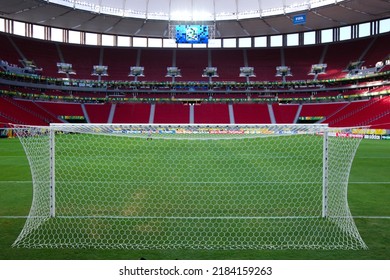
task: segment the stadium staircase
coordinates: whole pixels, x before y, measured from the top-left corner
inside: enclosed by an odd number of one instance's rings
[[[379,98],[373,98],[371,100],[359,103],[360,102],[354,102],[349,104],[349,106],[346,106],[344,110],[340,111],[342,112],[342,116],[339,117],[328,122],[330,126],[356,126],[358,125],[362,122],[358,120],[362,119],[362,115],[363,116],[367,117],[372,115],[372,112],[374,112],[376,108],[375,104],[376,105],[380,100]],[[349,111],[349,110],[352,105],[352,104],[359,107],[354,107],[353,109]]]
[[[335,116],[345,109],[349,104],[350,106],[350,103],[348,102],[346,103],[344,103],[346,104],[335,111],[331,114],[327,116],[326,116],[321,120],[317,123],[324,123],[325,121],[325,123],[329,122],[326,120],[328,120]]]
[[[43,113],[47,115],[47,117],[45,117],[51,121],[48,122],[61,122],[65,123],[66,121],[60,118],[59,119],[57,115],[51,112],[44,107],[40,105],[40,102],[33,102],[34,105],[40,109]]]
[[[9,97],[0,97],[0,104],[1,104],[0,108],[4,115],[9,117],[13,119],[17,123],[24,124],[43,125],[47,125],[48,121],[42,116],[24,106],[22,106],[13,99]]]

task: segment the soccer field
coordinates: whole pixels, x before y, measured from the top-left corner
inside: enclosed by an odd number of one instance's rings
[[[51,248],[39,249],[11,248],[22,228],[31,203],[32,183],[27,160],[21,145],[17,139],[1,139],[0,144],[1,173],[0,188],[1,259],[138,259],[142,257],[149,259],[368,259],[389,259],[389,252],[390,212],[388,201],[390,190],[390,177],[387,167],[390,163],[390,142],[365,140],[361,143],[353,163],[348,192],[349,202],[357,227],[370,250],[294,250],[294,246],[287,250],[270,250],[248,245],[245,240],[256,233],[258,228],[269,229],[269,235],[289,236],[285,244],[293,244],[304,235],[298,223],[270,223],[266,219],[252,219],[258,216],[269,218],[289,216],[317,219],[321,216],[321,201],[311,201],[310,197],[321,198],[321,177],[317,177],[322,170],[315,169],[323,155],[305,152],[305,147],[294,147],[292,143],[276,146],[283,147],[273,151],[267,162],[253,139],[244,139],[233,151],[228,141],[213,141],[205,147],[202,141],[189,146],[186,140],[176,141],[174,145],[169,141],[119,138],[114,152],[111,145],[104,159],[92,153],[87,147],[104,147],[105,139],[85,141],[86,147],[66,145],[67,149],[59,150],[56,163],[57,191],[56,220],[63,221],[56,225],[55,242],[64,246],[66,234],[61,233],[72,231],[72,223],[85,223],[85,228],[79,241],[81,249],[74,248],[56,249]],[[194,249],[163,249],[178,240],[183,232],[192,240]],[[85,241],[102,240],[107,243],[108,237],[115,240],[117,249],[90,249],[91,243]],[[127,242],[143,242],[137,250],[126,250],[115,236],[120,232],[122,236],[130,236]],[[288,163],[292,180],[286,183],[286,176],[280,175],[286,168],[279,163],[286,162],[286,158],[290,158]],[[265,193],[255,191],[258,181],[265,182],[268,187]],[[228,240],[237,240],[229,250],[217,250]],[[81,188],[79,183],[87,177],[94,189]],[[300,149],[301,158],[289,157],[288,153],[295,149]],[[120,219],[129,215],[139,220],[129,227],[127,219]],[[74,141],[73,135],[63,135],[57,141]],[[106,230],[110,225],[113,216],[119,228]],[[199,243],[198,236],[207,236],[205,246]],[[296,201],[307,200],[306,194],[311,202],[302,206]],[[249,222],[238,222],[238,217],[252,218]],[[280,196],[280,188],[292,191]],[[248,167],[248,157],[262,159],[251,161]],[[212,160],[206,162],[201,160],[205,155]],[[265,170],[268,172],[248,172],[248,170]],[[321,138],[316,138],[317,145],[322,145]],[[292,182],[301,182],[298,187],[292,186]],[[313,227],[324,226],[310,222]],[[283,228],[282,234],[274,226]],[[121,160],[113,156],[121,154]],[[95,217],[93,225],[89,217]],[[220,166],[229,167],[221,171]],[[48,231],[53,227],[47,223]],[[317,234],[323,230],[317,227]],[[210,223],[214,229],[210,232]]]

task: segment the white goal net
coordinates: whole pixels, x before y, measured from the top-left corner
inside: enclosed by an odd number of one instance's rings
[[[361,139],[340,136],[342,131],[333,131],[325,125],[138,125],[116,124],[53,124],[49,127],[15,126],[15,130],[24,148],[30,165],[33,182],[33,197],[31,209],[24,227],[14,244],[18,247],[39,248],[65,248],[192,249],[362,249],[366,247],[355,225],[348,206],[347,195],[348,179],[353,159]]]

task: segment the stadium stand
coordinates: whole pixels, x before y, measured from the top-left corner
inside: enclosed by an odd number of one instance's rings
[[[389,51],[387,45],[388,40],[385,35],[380,37],[374,37],[372,45],[363,57],[364,62],[364,66],[369,67],[375,67],[376,63],[380,61],[384,61],[389,55]]]
[[[19,59],[20,61],[20,56],[16,50],[13,41],[13,36],[6,35],[4,34],[0,34],[1,42],[1,60],[7,61],[9,64],[18,65],[20,64]]]
[[[378,120],[382,119],[382,118],[386,119],[386,117],[390,112],[390,107],[389,96],[381,98],[374,98],[368,101],[357,101],[349,103],[348,106],[346,106],[336,114],[327,120],[329,125],[338,127],[357,126],[367,126],[373,123],[378,124]]]
[[[102,48],[98,47],[69,45],[64,44],[60,46],[60,47],[64,62],[72,64],[73,68],[76,72],[75,79],[98,79],[91,76],[92,70],[94,65],[100,65],[103,61],[101,55],[103,53]],[[110,70],[108,68],[108,73]]]
[[[207,78],[202,78],[203,69],[209,65],[209,58],[207,50],[176,50],[176,64],[181,70],[182,75],[184,80],[191,81],[207,81]]]
[[[213,81],[245,81],[244,78],[239,78],[239,72],[240,67],[247,66],[251,66],[249,61],[245,61],[245,50],[232,50],[212,50],[210,53],[210,59],[212,62],[212,66],[216,66],[218,69],[219,78],[213,78]]]
[[[40,125],[46,125],[44,118],[38,115],[34,111],[30,110],[26,107],[22,106],[13,99],[8,97],[0,97],[0,108],[3,118],[8,119],[8,122],[13,122],[25,124]]]
[[[140,52],[140,62],[138,66],[144,66],[144,73],[145,77],[141,80],[156,81],[171,81],[173,78],[165,77],[167,72],[167,67],[176,66],[181,68],[181,65],[174,65],[175,56],[175,52],[171,50],[158,50],[152,49],[154,50],[145,49]]]
[[[276,67],[282,64],[281,58],[280,49],[266,49],[259,51],[259,50],[247,49],[248,64],[254,67],[256,75],[258,80],[269,81],[275,81],[281,79],[275,77],[276,73]]]
[[[344,107],[349,103],[341,102],[339,103],[334,103],[314,104],[303,104],[300,113],[299,117],[319,117],[327,119],[330,115],[331,116]]]
[[[82,107],[80,103],[62,102],[37,102],[38,106],[42,108],[46,111],[53,115],[56,115],[58,118],[63,119],[66,117],[85,117]]]
[[[109,120],[109,115],[111,110],[112,104],[110,103],[103,103],[105,104],[98,103],[96,104],[93,103],[89,104],[85,104],[85,109],[91,123],[107,123]]]
[[[136,49],[112,48],[107,47],[103,49],[102,60],[101,65],[108,65],[108,77],[103,77],[104,80],[128,80],[133,78],[128,76],[130,71],[130,67],[137,65],[138,56],[138,52]]]
[[[111,108],[110,115],[112,114],[112,123],[149,123],[150,114],[151,110],[151,105],[147,103],[121,103],[117,104],[113,104]]]
[[[283,104],[275,103],[271,105],[275,116],[276,123],[295,123],[295,121],[297,114],[300,105],[294,104]]]
[[[239,124],[252,123],[271,123],[270,113],[268,109],[268,105],[266,104],[235,104],[233,105],[234,113],[234,117],[235,123]]]
[[[202,105],[194,106],[194,123],[202,123],[207,124],[214,123],[227,124],[231,123],[229,112],[228,104],[200,104]]]
[[[49,77],[62,77],[58,73],[56,64],[61,61],[60,54],[58,49],[58,45],[54,43],[48,43],[43,41],[37,40],[31,40],[31,43],[27,44],[25,43],[25,39],[20,37],[14,37],[11,39],[13,41],[14,51],[19,54],[19,60],[29,60],[34,61],[37,67],[43,69],[44,71],[42,74]],[[42,50],[44,50],[44,56],[42,51]]]
[[[155,111],[154,116],[153,123],[167,123],[165,124],[172,123],[190,123],[190,106],[181,104],[171,104],[161,103],[155,105]]]
[[[17,106],[21,108],[25,111],[30,112],[34,115],[41,119],[44,122],[39,122],[39,124],[45,124],[53,122],[59,122],[58,116],[44,109],[45,108],[40,105],[40,102],[33,101],[29,100],[17,99],[13,99],[13,102],[18,105]],[[28,124],[31,121],[27,120],[26,120]]]
[[[302,47],[250,49],[186,49],[122,48],[95,46],[82,46],[24,38],[1,33],[2,73],[9,73],[15,64],[23,72],[22,59],[33,60],[37,67],[42,67],[42,76],[52,78],[72,78],[80,82],[78,87],[72,89],[47,87],[45,81],[31,79],[32,83],[25,84],[25,78],[18,76],[13,84],[14,76],[3,76],[12,81],[1,83],[1,120],[6,123],[10,122],[46,125],[51,122],[66,121],[66,117],[79,117],[90,123],[262,123],[294,123],[299,121],[299,117],[322,117],[321,121],[332,126],[349,126],[388,123],[388,98],[379,98],[388,95],[390,86],[386,83],[372,84],[372,80],[367,79],[357,84],[354,80],[341,83],[348,73],[345,69],[351,61],[363,60],[363,67],[374,68],[378,61],[384,62],[388,57],[386,44],[388,35],[343,42]],[[325,86],[297,86],[293,81],[311,81],[314,77],[308,74],[312,64],[327,63],[327,73],[318,76],[319,82],[338,78],[341,82],[330,82]],[[185,83],[171,93],[169,84],[161,89],[152,82],[167,83],[172,82],[172,77],[165,77],[169,66],[177,66],[183,75],[175,81]],[[259,93],[252,91],[257,87],[250,84],[245,84],[245,78],[239,76],[239,69],[244,66],[253,66],[256,77],[250,78],[250,82],[271,83],[264,85],[260,84]],[[108,65],[108,76],[100,77],[103,82],[114,83],[103,86],[91,84],[87,81],[97,81],[99,77],[91,75],[93,65]],[[291,85],[271,84],[277,82],[281,83],[281,78],[276,76],[276,67],[282,65],[290,65],[293,76],[286,79]],[[138,77],[137,82],[146,82],[141,91],[139,85],[128,84],[136,79],[129,76],[130,66],[144,66],[145,77]],[[72,64],[76,75],[67,75],[58,73],[56,63],[63,62]],[[204,68],[210,66],[217,67],[219,77],[213,77],[211,87],[206,83],[210,80],[202,75]],[[116,81],[125,81],[126,85],[116,84]],[[226,86],[228,81],[233,86]],[[113,92],[106,92],[105,87]]]
[[[310,47],[302,47],[304,48],[299,47],[285,48],[283,52],[284,56],[285,65],[288,65],[292,67],[291,72],[292,70],[293,80],[301,80],[312,79],[315,77],[308,75],[310,71],[313,64],[326,63],[326,61],[322,61],[322,55],[324,47],[312,46]],[[322,76],[319,76],[318,79],[322,79]]]

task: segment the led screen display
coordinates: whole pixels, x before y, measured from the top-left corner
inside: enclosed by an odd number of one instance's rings
[[[207,44],[208,42],[208,26],[206,25],[177,25],[176,27],[176,31],[175,35],[176,43],[202,44]]]

